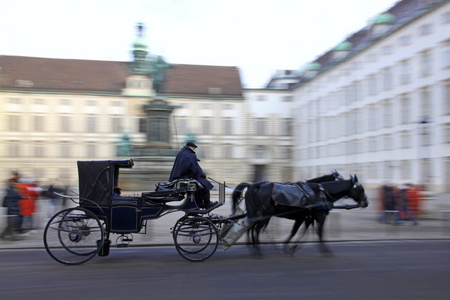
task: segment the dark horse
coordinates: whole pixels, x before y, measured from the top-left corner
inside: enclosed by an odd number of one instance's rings
[[[345,208],[368,207],[367,197],[363,187],[355,175],[348,180],[344,180],[339,174],[339,177],[328,175],[307,181],[306,185],[312,190],[314,201],[309,205],[301,207],[302,206],[278,205],[273,199],[274,182],[258,182],[253,184],[243,183],[237,186],[233,194],[233,211],[235,211],[242,197],[242,193],[246,188],[245,197],[245,201],[246,213],[250,224],[249,231],[255,250],[259,253],[259,237],[260,231],[266,227],[273,216],[296,220],[288,238],[285,242],[286,247],[294,236],[295,236],[302,223],[306,225],[305,231],[313,222],[317,222],[317,233],[319,237],[319,247],[322,252],[329,252],[329,251],[323,240],[323,226],[329,211],[333,207],[333,203],[342,198],[347,197],[353,199],[358,205],[343,207]],[[300,239],[289,251],[293,253]],[[325,181],[335,179],[335,181]]]

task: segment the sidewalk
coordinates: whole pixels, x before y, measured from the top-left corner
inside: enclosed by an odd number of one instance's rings
[[[425,214],[419,219],[419,223],[415,225],[410,220],[398,225],[377,222],[380,214],[375,198],[368,191],[369,199],[369,207],[364,209],[342,210],[335,209],[331,211],[325,224],[325,238],[327,242],[340,241],[398,240],[405,239],[450,239],[450,194],[442,194],[430,199],[426,200],[423,206]],[[154,220],[149,221],[147,227],[147,233],[141,234],[133,234],[133,241],[129,246],[143,246],[174,245],[170,229],[183,214],[182,212],[176,212]],[[43,239],[44,228],[51,214],[48,209],[53,209],[46,200],[39,200],[39,213],[35,215],[35,221],[38,225],[37,229],[23,234],[22,239],[18,241],[0,240],[0,249],[11,249],[44,248]],[[268,228],[261,238],[262,242],[281,242],[288,236],[294,222],[285,219],[273,218],[269,224]],[[227,217],[230,213],[230,195],[227,195],[226,204],[213,212]],[[313,242],[317,241],[317,236],[313,230],[309,230],[301,241]],[[111,243],[114,247],[119,235],[111,234]],[[4,228],[5,218],[0,218],[0,228]],[[245,243],[246,239],[244,235],[237,243]],[[2,210],[0,215],[4,215]]]

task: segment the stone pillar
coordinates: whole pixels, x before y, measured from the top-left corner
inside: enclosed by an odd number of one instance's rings
[[[175,107],[170,105],[164,100],[160,98],[156,98],[143,106],[143,109],[147,116],[146,122],[147,140],[148,143],[159,143],[168,144],[170,141],[170,128],[169,124],[170,116]]]

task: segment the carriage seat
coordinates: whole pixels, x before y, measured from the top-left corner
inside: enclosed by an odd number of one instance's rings
[[[142,199],[158,203],[163,203],[173,201],[180,201],[184,198],[186,193],[189,192],[196,191],[198,186],[202,185],[195,180],[191,179],[178,179],[171,182],[158,182],[154,192],[146,192],[142,193]]]

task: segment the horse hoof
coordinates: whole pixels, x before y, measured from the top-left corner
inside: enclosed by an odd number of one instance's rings
[[[293,246],[295,247],[290,247],[286,246],[285,249],[285,253],[286,253],[292,256],[292,254],[293,256],[295,252],[297,247]]]
[[[320,245],[319,248],[320,252],[326,256],[331,256],[332,254],[332,252],[328,247],[324,245]]]

